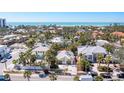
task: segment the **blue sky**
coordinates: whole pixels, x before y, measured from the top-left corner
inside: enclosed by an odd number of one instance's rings
[[[124,12],[0,12],[0,18],[6,18],[7,22],[124,22]]]

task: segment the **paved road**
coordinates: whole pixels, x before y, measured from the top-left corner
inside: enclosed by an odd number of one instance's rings
[[[7,65],[8,67],[12,62],[13,60],[18,58],[19,57],[19,53],[22,52],[26,51],[21,49],[19,50],[14,50],[11,52],[12,58],[11,59],[7,59],[7,63],[6,61]],[[3,73],[4,67],[5,69],[5,63],[0,63],[0,75],[4,74]]]
[[[32,75],[30,79],[30,81],[50,81],[49,78],[49,76],[48,76],[45,78],[41,78],[37,75]],[[18,76],[14,75],[10,75],[12,81],[26,81],[28,80],[24,78],[23,75],[24,74],[20,75],[16,75]],[[73,81],[73,76],[57,76],[57,81]]]

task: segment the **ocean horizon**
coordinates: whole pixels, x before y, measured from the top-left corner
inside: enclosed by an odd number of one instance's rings
[[[124,22],[8,22],[7,25],[15,26],[22,25],[29,25],[33,26],[46,25],[46,26],[51,25],[64,26],[109,26],[114,23],[121,24],[119,25],[124,25]]]

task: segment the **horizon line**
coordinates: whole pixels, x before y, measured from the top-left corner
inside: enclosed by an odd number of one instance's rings
[[[98,23],[124,23],[124,22],[101,22],[93,21],[91,22]],[[38,21],[23,21],[26,22],[34,22],[39,23],[44,22],[46,21],[37,22]],[[14,23],[14,22],[18,22],[23,23],[22,21],[10,21]],[[90,22],[77,22],[80,23],[92,23]],[[8,20],[7,23],[10,23]],[[64,22],[68,23],[69,21],[68,22],[66,21]],[[59,23],[62,23],[60,22],[62,21],[58,22]],[[53,21],[56,23],[57,23],[57,22]],[[47,20],[46,23],[47,22],[48,22]],[[51,21],[50,20],[50,22],[51,22]],[[75,21],[74,20],[74,22],[75,22]],[[70,23],[71,23],[71,22],[70,21]],[[73,23],[73,22],[72,21],[72,23]]]

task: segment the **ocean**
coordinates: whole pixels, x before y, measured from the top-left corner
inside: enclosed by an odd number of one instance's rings
[[[80,25],[85,26],[111,26],[109,25],[114,23],[112,22],[8,22],[7,25],[17,26],[20,25],[29,25],[34,26],[43,25],[47,25],[45,26],[51,25],[64,26],[82,26]],[[124,23],[118,23],[116,24],[124,25]]]

